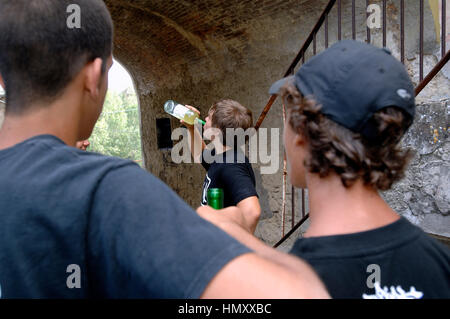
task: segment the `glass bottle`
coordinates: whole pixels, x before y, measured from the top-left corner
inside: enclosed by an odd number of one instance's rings
[[[203,126],[205,123],[203,120],[199,119],[199,115],[198,113],[191,110],[184,105],[179,103],[172,100],[169,100],[165,102],[164,107],[165,112],[187,123],[187,124],[194,125],[194,124],[196,120],[202,124]]]

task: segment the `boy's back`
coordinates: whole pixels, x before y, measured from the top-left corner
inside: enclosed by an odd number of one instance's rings
[[[207,172],[203,185],[202,194],[202,200],[201,205],[207,205],[207,193],[209,188],[220,188],[224,190],[224,207],[235,206],[241,201],[247,198],[254,196],[258,197],[256,190],[255,176],[251,165],[247,157],[241,152],[235,149],[232,149],[217,156],[219,160],[217,162],[207,163],[202,155],[202,165]],[[215,154],[214,149],[211,154]]]
[[[404,217],[389,225],[369,231],[345,235],[304,238],[297,241],[292,249],[291,253],[302,257],[312,265],[326,285],[332,297],[337,298],[373,298],[377,299],[404,298],[450,298],[450,254],[449,249],[429,236],[405,219]]]
[[[164,184],[132,162],[82,151],[65,145],[60,139],[50,135],[41,135],[27,140],[11,148],[0,150],[0,221],[0,287],[3,298],[46,298],[129,297],[150,298],[199,297],[208,282],[232,257],[247,252],[245,248],[202,219]],[[197,245],[203,241],[208,241],[211,245]]]

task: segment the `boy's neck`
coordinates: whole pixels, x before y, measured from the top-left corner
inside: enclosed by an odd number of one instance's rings
[[[400,218],[398,214],[390,208],[375,189],[364,185],[362,181],[357,181],[351,188],[345,188],[338,176],[334,174],[325,178],[321,178],[314,174],[308,174],[308,182],[310,213],[310,226],[305,235],[307,237],[327,236],[347,234],[361,232],[370,230],[385,226],[394,222]]]
[[[23,115],[12,115],[6,114],[3,124],[0,130],[0,150],[8,148],[35,136],[46,134],[57,136],[68,145],[74,146],[77,140],[79,113],[72,111],[75,109],[66,104],[59,106],[47,106],[37,107],[33,110]]]

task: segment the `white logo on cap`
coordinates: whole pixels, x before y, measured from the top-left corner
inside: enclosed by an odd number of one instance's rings
[[[405,89],[399,89],[398,91],[397,89],[397,94],[403,99],[408,100],[412,97],[411,96]]]

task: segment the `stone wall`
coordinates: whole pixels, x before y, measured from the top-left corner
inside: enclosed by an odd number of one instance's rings
[[[450,143],[448,131],[450,127],[449,117],[450,99],[435,102],[418,104],[416,118],[413,125],[404,138],[403,145],[415,151],[415,155],[409,166],[405,177],[390,190],[383,194],[386,201],[398,212],[428,232],[450,237]]]
[[[169,150],[158,150],[156,143],[156,118],[167,117],[161,107],[168,98],[198,107],[204,115],[213,102],[223,98],[231,98],[239,101],[253,111],[256,120],[269,98],[267,91],[271,83],[282,76],[317,20],[327,1],[262,0],[248,1],[204,1],[200,3],[181,1],[138,1],[106,0],[116,25],[115,56],[131,73],[135,81],[141,109],[143,148],[146,168],[169,185],[193,207],[199,206],[200,191],[205,172],[199,165],[172,163]],[[445,235],[450,227],[448,213],[448,194],[443,186],[448,176],[445,151],[447,135],[440,135],[441,145],[431,153],[424,153],[426,137],[413,139],[416,134],[426,134],[421,129],[411,130],[406,141],[419,151],[405,179],[384,195],[389,203],[401,213],[431,232]],[[257,235],[272,245],[281,237],[281,219],[283,150],[281,146],[277,150],[279,167],[275,174],[261,175],[260,163],[254,166],[263,212]],[[430,126],[444,128],[443,117],[445,107],[442,100],[450,96],[448,78],[441,74],[418,97],[418,109],[426,113],[426,104],[439,115],[430,117]],[[418,1],[406,1],[406,65],[416,85],[418,84]],[[431,11],[425,1],[425,74],[433,67],[440,57]],[[400,22],[399,0],[387,1],[388,22],[387,43],[394,55],[399,59]],[[357,40],[366,40],[365,18],[365,1],[356,1]],[[263,124],[264,128],[282,128],[282,108],[277,100]],[[342,38],[351,39],[351,0],[343,2]],[[329,17],[329,43],[337,41],[337,11],[335,7]],[[290,227],[291,186],[287,183],[286,232]],[[382,30],[372,30],[372,44],[382,46]],[[317,36],[317,52],[325,48],[323,28]],[[300,220],[298,200],[295,220]],[[180,125],[172,120],[172,130]],[[312,47],[307,53],[307,59],[312,55]],[[370,1],[379,5],[382,1]],[[429,205],[424,208],[425,198]]]

